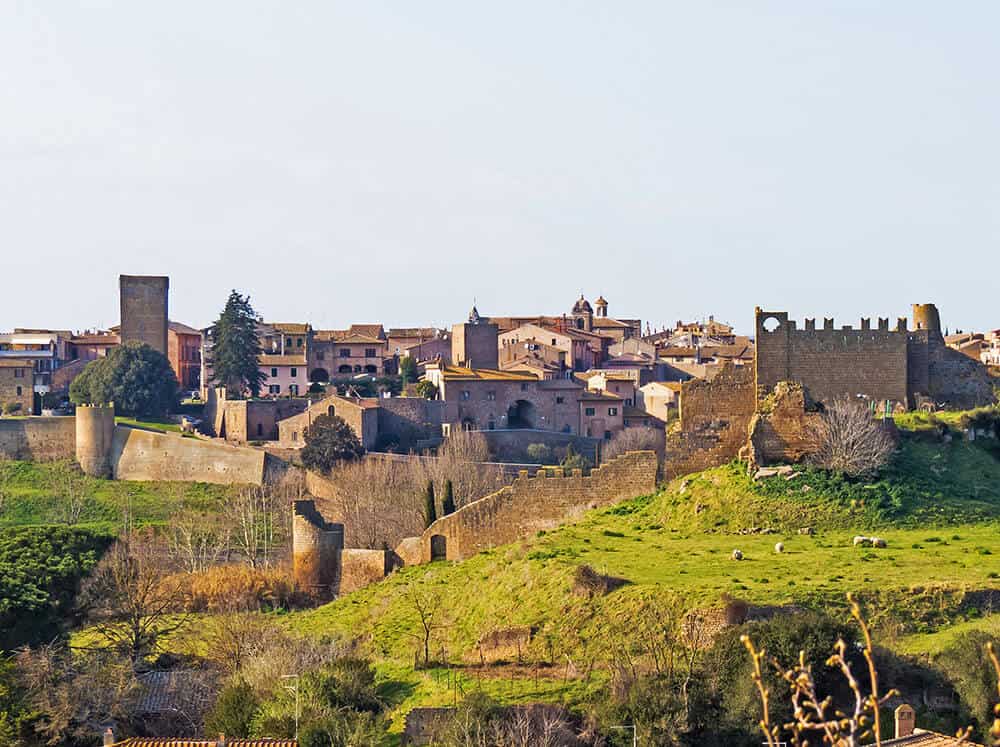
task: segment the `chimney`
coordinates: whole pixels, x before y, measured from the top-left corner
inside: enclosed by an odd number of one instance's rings
[[[915,730],[915,712],[912,707],[904,703],[896,708],[894,713],[895,717],[895,738],[897,739],[912,736]]]
[[[110,747],[114,744],[115,740],[113,729],[109,726],[103,733],[103,747]]]

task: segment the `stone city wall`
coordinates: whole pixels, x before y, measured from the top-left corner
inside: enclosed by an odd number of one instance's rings
[[[762,403],[761,410],[754,416],[750,425],[748,459],[751,469],[767,465],[796,463],[815,450],[815,429],[821,417],[819,413],[807,412],[804,392],[801,386],[782,381]]]
[[[382,580],[393,570],[393,553],[385,550],[346,548],[341,551],[339,583],[336,584],[335,593],[340,594],[346,594]]]
[[[222,484],[263,484],[266,453],[261,450],[183,437],[178,434],[157,433],[118,425],[115,429],[111,458],[115,478],[123,480],[152,481],[186,481]]]
[[[438,519],[421,536],[421,558],[424,563],[440,557],[450,560],[461,560],[485,549],[509,543],[572,520],[590,509],[609,505],[655,491],[659,457],[652,450],[626,453],[594,470],[586,478],[576,469],[571,476],[546,476],[546,469],[530,478],[526,470],[510,486],[464,506],[452,514]]]
[[[75,417],[38,417],[14,419],[0,417],[0,455],[10,459],[33,461],[51,461],[73,459],[75,455],[76,434]]]
[[[441,425],[445,420],[446,403],[442,401],[434,401],[416,397],[393,397],[379,400],[377,429],[380,443],[389,439],[398,444],[398,448],[405,451],[417,448],[418,442],[440,438],[442,432]]]
[[[555,431],[532,429],[479,430],[479,432],[485,438],[493,458],[508,461],[530,461],[527,452],[528,445],[543,444],[553,450],[564,449],[571,445],[576,453],[586,456],[593,463],[598,463],[600,458],[602,439]]]

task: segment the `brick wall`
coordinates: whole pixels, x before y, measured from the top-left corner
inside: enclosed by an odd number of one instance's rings
[[[644,494],[652,493],[656,488],[658,460],[655,452],[628,452],[594,470],[586,478],[577,471],[571,476],[546,477],[543,470],[531,478],[525,470],[510,486],[464,506],[454,513],[438,520],[421,535],[421,556],[424,563],[432,560],[432,545],[437,545],[443,536],[445,557],[450,560],[461,560],[485,549],[515,541],[572,520],[589,509],[609,505]]]
[[[248,400],[223,400],[210,398],[210,403],[206,407],[206,419],[212,418],[214,433],[233,443],[247,443],[251,441],[279,440],[278,422],[302,413],[309,403],[304,399]]]
[[[35,461],[49,461],[73,459],[75,455],[76,430],[74,417],[41,417],[39,418],[9,419],[0,418],[0,454],[11,459]]]

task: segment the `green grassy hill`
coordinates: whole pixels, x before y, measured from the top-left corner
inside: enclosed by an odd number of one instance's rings
[[[440,562],[401,570],[386,580],[315,610],[289,615],[288,625],[302,633],[355,638],[386,675],[413,688],[399,709],[400,714],[417,704],[449,703],[455,684],[439,670],[412,671],[421,628],[413,599],[415,595],[439,610],[433,648],[443,660],[474,662],[476,642],[491,630],[528,625],[535,631],[526,660],[575,664],[598,657],[611,629],[627,632],[651,607],[673,610],[719,606],[723,594],[741,598],[753,605],[794,605],[830,611],[845,607],[844,592],[852,589],[878,609],[877,626],[884,640],[910,653],[932,652],[940,643],[927,633],[943,634],[954,625],[977,626],[982,614],[967,593],[1000,588],[1000,464],[992,442],[943,441],[920,433],[906,436],[892,465],[878,480],[853,482],[805,468],[790,480],[780,476],[754,482],[737,463],[675,480],[658,493],[588,514],[579,522],[456,563]],[[587,678],[561,676],[559,665],[538,674],[523,667],[463,670],[448,675],[506,701],[557,699],[575,701],[600,684],[600,671]],[[605,596],[589,597],[574,591],[574,575],[582,564],[627,583]],[[886,549],[853,547],[854,534],[876,534],[889,542]],[[732,550],[741,549],[745,560],[731,560]],[[780,540],[786,549],[778,555],[773,547]]]

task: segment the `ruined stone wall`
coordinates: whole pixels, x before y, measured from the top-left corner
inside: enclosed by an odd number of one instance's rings
[[[178,434],[153,432],[118,425],[115,430],[110,459],[115,479],[145,481],[191,481],[224,484],[263,484],[266,454],[261,450],[182,437]]]
[[[656,489],[658,458],[652,450],[626,453],[594,470],[586,478],[577,470],[570,476],[545,476],[545,470],[530,478],[525,470],[510,486],[460,508],[454,513],[436,520],[421,536],[421,557],[425,563],[441,555],[450,560],[461,560],[485,549],[512,542],[572,520],[586,511],[652,492]]]
[[[779,463],[785,464],[798,462],[815,449],[814,431],[822,415],[806,411],[803,387],[784,381],[767,397],[761,411],[755,415],[750,425],[750,438],[748,458],[752,468]]]
[[[19,419],[0,418],[0,455],[10,459],[33,461],[51,461],[73,459],[75,455],[76,429],[74,417],[34,417]]]
[[[164,355],[168,355],[168,300],[169,278],[160,276],[135,276],[121,275],[119,279],[120,289],[120,308],[121,324],[120,335],[122,343],[138,342],[147,344]]]
[[[318,600],[330,599],[335,593],[334,588],[340,577],[340,554],[344,544],[343,525],[328,522],[318,513],[312,500],[300,500],[293,504],[293,520],[292,533],[293,577],[296,589],[309,595]]]
[[[862,319],[860,329],[845,327],[834,329],[834,319],[825,319],[821,329],[817,329],[814,320],[807,319],[805,329],[798,329],[785,312],[766,312],[757,308],[756,313],[756,374],[758,392],[770,392],[781,381],[793,381],[802,384],[808,397],[816,401],[828,401],[844,395],[853,396],[863,394],[877,401],[908,403],[908,336],[905,319],[899,319],[894,330],[889,328],[889,319],[880,319],[876,328],[871,327],[870,320]]]
[[[390,551],[365,549],[346,548],[341,551],[339,582],[335,584],[335,594],[346,594],[382,580],[393,570],[392,559],[393,555]]]
[[[994,403],[993,382],[986,366],[945,345],[943,338],[932,333],[929,337],[927,345],[927,372],[928,387],[926,393],[936,402],[957,409],[969,409]]]
[[[667,433],[666,458],[664,462],[664,476],[670,478],[721,465],[737,458],[747,442],[750,422],[756,409],[757,396],[753,369],[748,366],[726,365],[712,380],[694,379],[683,383],[679,403],[679,426]]]

